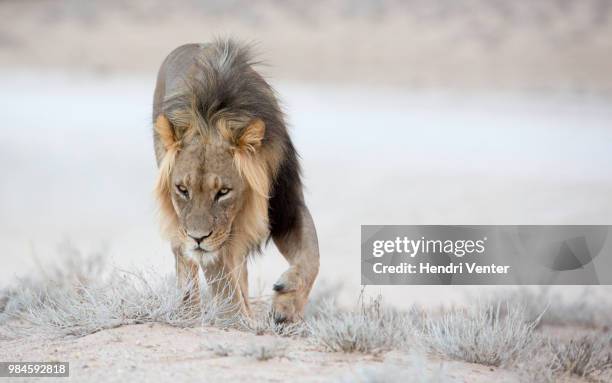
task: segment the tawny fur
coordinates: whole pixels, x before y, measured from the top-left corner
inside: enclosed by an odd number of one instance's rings
[[[170,237],[174,234],[178,233],[178,223],[177,216],[171,201],[170,196],[171,184],[170,177],[176,156],[180,149],[180,145],[174,134],[169,121],[164,115],[159,115],[156,120],[155,129],[166,151],[160,163],[155,190],[160,207],[162,231],[165,237]]]
[[[238,215],[236,224],[239,235],[234,237],[234,241],[241,243],[245,250],[257,245],[269,235],[267,214],[270,183],[270,175],[268,171],[267,162],[263,154],[258,152],[265,129],[264,123],[260,120],[255,120],[239,138],[228,137],[236,145],[231,147],[234,158],[234,162],[239,173],[244,177],[250,188],[251,192],[246,196],[241,213]],[[182,236],[176,213],[170,197],[171,189],[170,177],[176,156],[180,149],[181,143],[175,136],[170,123],[164,115],[159,115],[156,121],[155,129],[164,145],[166,151],[161,161],[155,190],[160,207],[162,230],[166,237]],[[188,137],[202,133],[197,127],[197,123],[193,122],[183,133]],[[218,132],[227,138],[227,129],[222,122]]]
[[[249,315],[248,297],[247,256],[256,250],[271,237],[291,266],[274,285],[273,311],[277,321],[293,321],[300,318],[319,267],[318,243],[313,220],[304,202],[297,154],[287,131],[282,113],[273,90],[253,68],[249,49],[230,40],[221,40],[210,44],[187,44],[176,49],[166,58],[158,74],[153,109],[155,151],[159,172],[155,191],[160,207],[163,233],[170,239],[177,263],[179,285],[195,285],[184,280],[198,279],[197,266],[201,267],[214,294],[229,297],[241,314]],[[234,185],[232,194],[221,203],[217,196],[222,186],[219,176]],[[194,302],[198,300],[192,296],[187,301]],[[184,184],[190,184],[191,190],[186,190]]]

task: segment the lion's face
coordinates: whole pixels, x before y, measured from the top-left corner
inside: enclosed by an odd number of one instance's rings
[[[173,206],[178,218],[179,231],[185,252],[197,259],[203,259],[207,256],[212,256],[229,238],[234,220],[240,210],[246,187],[245,182],[237,171],[229,145],[221,140],[211,143],[205,143],[198,135],[192,138],[183,140],[183,147],[177,155],[171,175],[170,195]]]
[[[262,148],[265,126],[262,120],[256,118],[232,128],[230,123],[220,120],[214,128],[203,129],[190,126],[176,129],[165,115],[161,115],[156,119],[155,136],[160,168],[156,185],[156,192],[160,205],[164,234],[173,241],[173,246],[181,246],[183,254],[202,264],[215,260],[222,247],[231,246],[240,247],[245,251],[261,242],[268,232],[268,197],[270,185],[270,177]]]

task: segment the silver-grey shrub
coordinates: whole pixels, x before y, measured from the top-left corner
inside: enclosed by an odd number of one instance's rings
[[[572,339],[568,341],[555,340],[551,340],[550,345],[552,352],[555,370],[576,375],[583,377],[606,372],[612,370],[612,335],[590,334],[576,339]]]
[[[580,296],[570,299],[553,290],[548,286],[538,288],[522,287],[496,293],[488,298],[491,303],[508,303],[512,306],[523,306],[528,317],[533,320],[540,318],[538,325],[569,326],[579,326],[589,328],[604,328],[612,326],[612,305],[608,299],[602,299],[601,295],[612,291],[609,286],[599,286],[595,289],[584,288]]]
[[[181,327],[201,324],[229,325],[231,320],[224,321],[219,318],[230,318],[226,313],[231,312],[229,305],[209,299],[204,299],[201,309],[191,307],[183,304],[183,293],[177,289],[173,278],[161,276],[153,272],[131,272],[103,266],[98,258],[71,258],[62,265],[38,279],[24,279],[4,291],[0,300],[5,302],[0,313],[1,336],[8,338],[16,338],[33,335],[43,337],[83,336],[105,329],[131,324],[157,322]]]
[[[440,355],[454,359],[468,362],[494,366],[508,366],[524,355],[534,346],[535,342],[534,330],[538,321],[529,321],[522,307],[499,303],[497,304],[478,304],[462,309],[455,309],[445,313],[439,317],[430,319],[425,323],[421,336],[421,340],[428,349]]]
[[[412,333],[412,320],[409,314],[401,312],[383,304],[381,297],[366,303],[362,303],[358,309],[353,311],[342,310],[332,301],[321,304],[318,314],[308,319],[307,324],[310,335],[315,343],[330,351],[373,353],[383,352],[395,348],[402,348],[407,345]]]

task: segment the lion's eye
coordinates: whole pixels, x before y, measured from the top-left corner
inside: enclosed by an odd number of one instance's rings
[[[218,199],[222,197],[223,196],[227,195],[231,190],[230,188],[221,188],[218,192],[216,196],[216,199]]]
[[[176,185],[176,188],[179,193],[184,196],[187,197],[189,196],[189,193],[186,187],[182,185],[178,184],[180,185]]]

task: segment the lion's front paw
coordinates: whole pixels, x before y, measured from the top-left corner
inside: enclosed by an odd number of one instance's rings
[[[308,290],[296,268],[291,268],[283,273],[276,283],[273,285],[274,295],[272,307],[273,316],[276,323],[294,322],[302,319],[303,313],[307,298]]]
[[[276,323],[280,323],[295,322],[302,319],[304,306],[303,301],[298,295],[296,291],[283,293],[276,292],[273,299],[272,308],[273,318]]]

